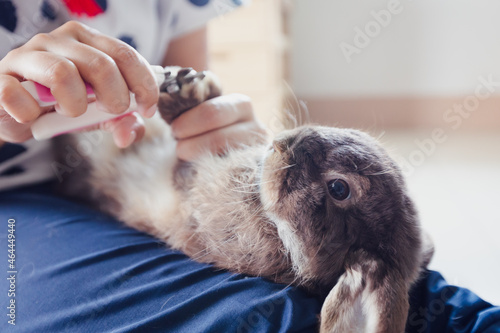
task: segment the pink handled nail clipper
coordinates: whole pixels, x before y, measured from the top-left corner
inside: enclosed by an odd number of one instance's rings
[[[127,110],[120,114],[112,114],[99,109],[96,102],[89,103],[85,113],[77,117],[67,117],[55,112],[50,112],[39,117],[31,126],[33,137],[37,140],[43,140],[98,124],[109,120],[120,117],[137,109],[137,104],[133,93],[130,93],[130,104]],[[51,93],[49,88],[32,81],[25,81],[21,83],[26,90],[35,98],[41,107],[54,106],[57,102]],[[166,77],[164,68],[160,66],[151,66],[154,73],[156,81],[159,86],[165,83]],[[94,99],[95,95],[90,85],[86,83],[87,91],[87,95],[89,99]],[[170,89],[175,90],[175,87]]]

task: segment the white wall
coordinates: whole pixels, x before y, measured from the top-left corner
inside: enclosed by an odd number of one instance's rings
[[[495,0],[373,0],[369,1],[327,0],[293,0],[294,8],[290,24],[292,38],[291,63],[292,86],[297,96],[305,98],[317,97],[398,96],[444,96],[468,94],[477,86],[477,76],[492,74],[500,82],[500,2]],[[387,10],[388,6],[396,8],[387,27],[381,27],[380,31],[359,54],[353,54],[349,64],[340,47],[342,42],[354,45],[355,27],[365,30],[366,25],[376,22],[370,11]]]

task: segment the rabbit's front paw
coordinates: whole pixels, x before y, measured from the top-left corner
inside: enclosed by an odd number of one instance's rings
[[[158,109],[163,119],[169,124],[184,112],[207,100],[221,95],[221,90],[220,85],[215,75],[209,71],[197,72],[191,68],[169,67],[165,67],[165,80],[160,87],[160,96],[158,104]]]

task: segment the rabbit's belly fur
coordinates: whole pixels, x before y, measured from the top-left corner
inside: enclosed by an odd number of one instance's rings
[[[105,142],[97,147],[89,157],[91,172],[88,181],[93,192],[97,195],[94,201],[100,209],[114,216],[128,225],[160,238],[173,248],[178,249],[199,262],[211,263],[218,267],[235,272],[266,277],[278,282],[287,283],[295,282],[291,261],[274,225],[263,212],[258,186],[259,164],[267,148],[262,144],[231,151],[226,159],[208,154],[193,164],[178,164],[175,154],[175,142],[171,136],[170,129],[160,118],[147,121],[147,136],[131,148],[121,150],[115,147],[111,137],[105,137]],[[76,135],[77,142],[81,135]]]

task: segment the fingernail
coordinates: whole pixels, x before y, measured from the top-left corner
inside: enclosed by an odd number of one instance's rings
[[[106,112],[107,113],[108,111],[106,107],[98,101],[97,101],[95,102],[94,102],[98,110],[102,112]]]
[[[157,109],[157,105],[156,104],[154,105],[150,108],[144,111],[143,114],[144,117],[149,118],[154,117],[152,116],[156,113]]]
[[[136,131],[132,131],[130,134],[128,142],[126,146],[127,147],[131,145],[136,140],[137,136],[137,135]]]

